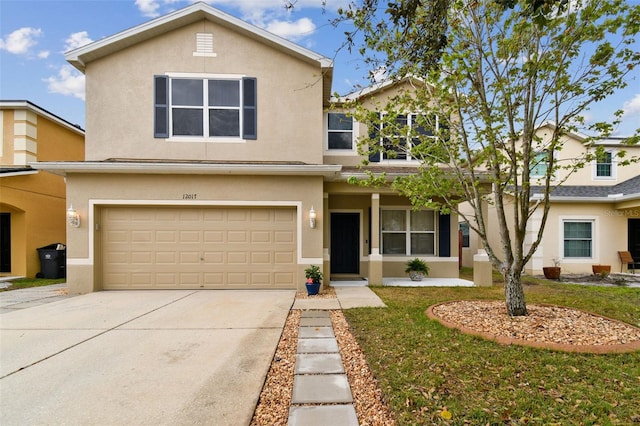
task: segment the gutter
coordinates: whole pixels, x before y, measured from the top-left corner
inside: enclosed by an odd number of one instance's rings
[[[42,162],[28,163],[33,169],[44,170],[62,176],[77,173],[89,173],[102,174],[107,173],[120,174],[124,173],[135,174],[188,174],[221,175],[303,175],[331,177],[342,170],[342,165],[292,164],[246,164],[202,163],[169,162],[155,163],[123,162],[88,162]]]

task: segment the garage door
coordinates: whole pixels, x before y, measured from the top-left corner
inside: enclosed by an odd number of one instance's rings
[[[102,271],[102,281],[104,289],[150,289],[237,288],[295,288],[297,265],[296,240],[296,208],[200,208],[126,207],[110,207],[103,210],[101,223]]]

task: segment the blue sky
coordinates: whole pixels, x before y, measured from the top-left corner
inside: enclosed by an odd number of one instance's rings
[[[0,100],[28,100],[71,122],[84,126],[84,77],[64,60],[64,52],[121,31],[190,4],[190,0],[0,0]],[[345,27],[334,28],[328,21],[336,17],[337,8],[348,4],[349,0],[327,0],[324,8],[322,0],[293,0],[294,10],[287,10],[284,0],[207,0],[212,6],[282,36],[303,46],[331,58],[335,57],[333,91],[344,95],[352,91],[358,85],[366,87],[368,71],[357,53],[351,54],[345,49],[338,51],[344,40]],[[625,109],[623,122],[615,134],[622,136],[631,135],[640,125],[640,70],[636,70],[629,87],[610,98],[589,114],[600,119],[610,117],[616,109]]]

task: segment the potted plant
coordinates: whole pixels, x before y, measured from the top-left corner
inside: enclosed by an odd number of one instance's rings
[[[560,264],[560,260],[557,258],[553,258],[552,260],[555,266],[551,267],[543,267],[543,271],[545,278],[549,279],[558,280],[559,280],[561,271]]]
[[[608,276],[611,271],[611,265],[602,265],[598,264],[596,265],[592,265],[592,270],[593,274],[597,276],[604,277]]]
[[[408,273],[411,280],[414,281],[422,281],[422,280],[426,274],[427,276],[429,272],[429,268],[425,262],[418,258],[416,258],[406,262],[406,266],[405,273]]]
[[[305,270],[305,275],[307,279],[306,284],[308,295],[314,295],[318,294],[321,285],[322,277],[322,273],[317,265],[313,265],[306,269]]]

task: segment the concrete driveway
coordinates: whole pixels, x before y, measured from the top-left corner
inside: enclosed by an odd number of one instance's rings
[[[251,418],[287,316],[294,299],[295,291],[157,291],[115,291],[91,293],[0,315],[0,422],[3,426],[33,424],[116,425],[198,425],[247,425]]]

